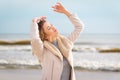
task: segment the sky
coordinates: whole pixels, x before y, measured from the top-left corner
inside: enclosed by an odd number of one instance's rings
[[[66,16],[63,14],[58,13],[54,12],[52,8],[51,7],[53,4],[54,6],[56,2],[60,2],[72,13],[74,13],[78,15],[79,17],[83,22],[85,26],[84,27],[84,31],[83,29],[82,34],[120,34],[120,4],[119,6],[120,0],[68,0],[70,1],[66,0],[0,0],[0,34],[28,34],[30,33],[30,29],[31,21],[34,17],[45,16],[47,16],[47,20],[56,26],[60,33],[67,34],[65,33],[70,33],[74,28],[74,27]]]

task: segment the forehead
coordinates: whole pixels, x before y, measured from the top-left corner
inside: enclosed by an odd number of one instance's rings
[[[43,26],[44,27],[48,28],[46,27],[50,26],[50,22],[46,21]]]

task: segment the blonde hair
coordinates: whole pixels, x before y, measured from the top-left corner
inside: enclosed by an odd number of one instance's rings
[[[44,31],[43,26],[46,21],[44,20],[43,20],[39,22],[38,24],[39,36],[40,38],[44,43],[45,39],[46,41],[47,39],[46,40],[47,36]]]

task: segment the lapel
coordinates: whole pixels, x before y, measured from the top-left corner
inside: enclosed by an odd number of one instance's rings
[[[58,48],[56,48],[56,46],[54,46],[53,44],[48,41],[44,41],[44,46],[49,50],[56,56],[60,58],[60,60],[63,60],[63,55],[68,59],[68,58],[70,54],[69,53],[72,50],[73,43],[69,39],[66,38],[67,37],[61,36],[60,34],[57,38],[58,47],[59,47],[59,49]],[[60,50],[59,50],[60,49]]]
[[[56,56],[60,58],[61,62],[63,59],[63,57],[61,53],[58,49],[58,47],[57,49],[54,45],[47,41],[44,41],[44,46]]]

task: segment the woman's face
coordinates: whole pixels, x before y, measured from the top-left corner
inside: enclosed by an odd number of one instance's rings
[[[46,21],[43,25],[44,32],[48,35],[46,36],[57,36],[59,33],[57,29],[56,30],[55,26]]]

